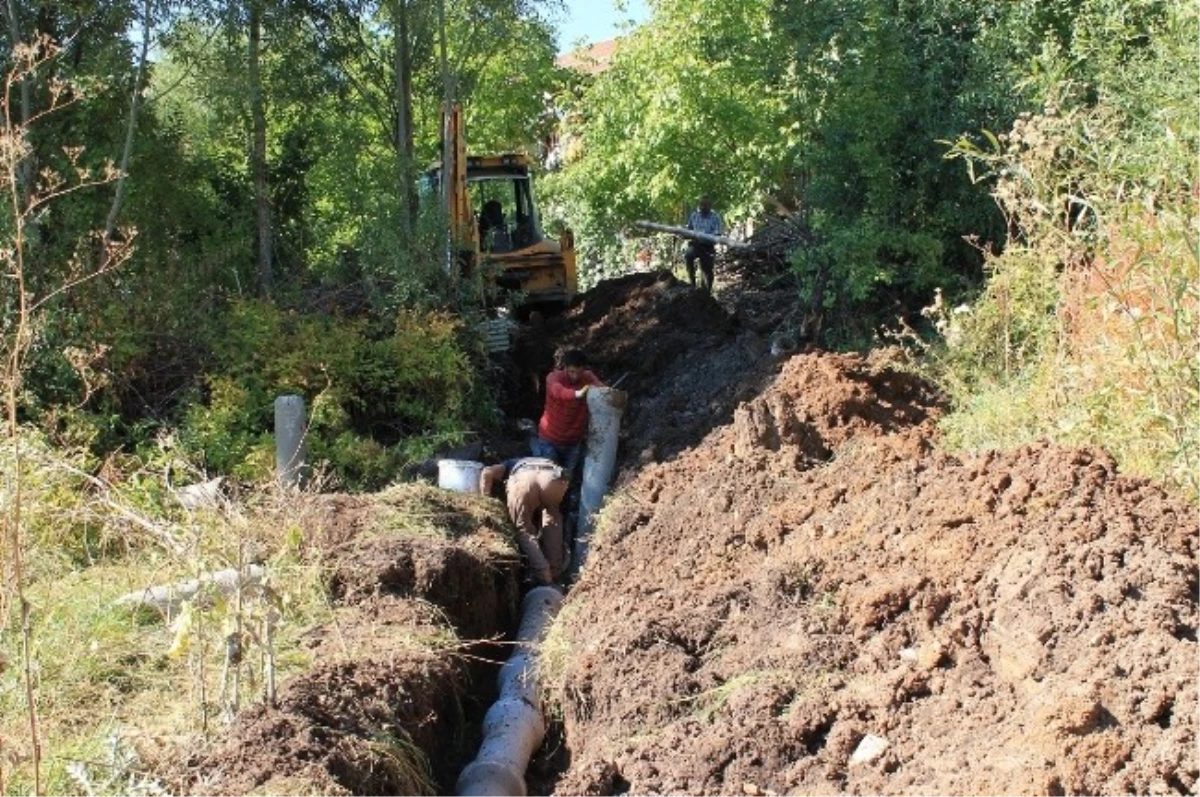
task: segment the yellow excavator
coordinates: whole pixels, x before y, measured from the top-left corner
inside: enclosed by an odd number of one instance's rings
[[[467,155],[461,107],[453,103],[444,110],[443,160],[428,171],[425,178],[444,200],[451,233],[449,263],[467,275],[482,267],[485,273],[496,272],[495,283],[501,287],[522,292],[524,307],[564,308],[572,299],[577,289],[574,237],[568,229],[555,240],[544,236],[534,195],[530,158],[520,153],[479,156]],[[443,186],[442,172],[450,175]]]

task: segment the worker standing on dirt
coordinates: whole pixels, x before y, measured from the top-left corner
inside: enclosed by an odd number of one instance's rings
[[[715,243],[697,240],[690,240],[685,251],[685,263],[690,283],[695,286],[695,262],[699,260],[702,273],[702,287],[709,293],[713,291],[715,259]],[[690,230],[712,236],[723,236],[723,223],[721,217],[712,208],[709,196],[700,196],[697,208],[690,214],[686,227]]]
[[[483,468],[480,475],[480,492],[485,495],[490,495],[495,484],[506,480],[505,493],[508,512],[517,530],[517,544],[526,559],[530,579],[540,586],[552,585],[561,575],[563,559],[563,523],[561,503],[570,483],[563,468],[548,459],[536,457],[509,459],[503,463]],[[540,530],[536,519],[539,509],[541,513]]]
[[[581,350],[573,349],[564,353],[561,360],[561,368],[552,371],[545,380],[545,399],[544,410],[539,422],[536,435],[531,441],[531,454],[549,459],[562,466],[569,480],[573,480],[583,453],[583,447],[588,428],[588,412],[586,398],[589,388],[605,386],[588,367],[587,358]]]

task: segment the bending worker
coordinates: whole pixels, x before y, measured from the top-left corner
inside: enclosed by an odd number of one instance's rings
[[[530,579],[540,586],[552,585],[561,575],[563,559],[563,529],[561,503],[569,485],[568,477],[562,468],[550,460],[536,457],[526,457],[483,468],[480,475],[480,492],[490,496],[494,485],[506,479],[505,494],[509,514],[517,530],[517,543],[526,560]],[[541,509],[540,530],[535,519]]]
[[[562,367],[551,372],[545,380],[546,390],[544,409],[538,425],[537,435],[531,440],[531,454],[552,460],[563,467],[569,481],[574,478],[583,452],[583,445],[588,429],[588,411],[586,397],[589,388],[605,386],[588,367],[587,358],[580,350],[572,349],[564,353],[561,362]]]

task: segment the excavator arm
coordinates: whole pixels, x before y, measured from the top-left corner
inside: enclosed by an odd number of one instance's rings
[[[441,183],[442,198],[450,230],[452,257],[448,259],[464,274],[470,274],[477,262],[479,249],[479,235],[471,205],[467,177],[467,158],[461,106],[453,103],[446,106],[443,115],[443,152],[442,173],[447,177]]]

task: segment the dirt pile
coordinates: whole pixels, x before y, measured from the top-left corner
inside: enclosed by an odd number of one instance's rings
[[[503,638],[516,624],[520,591],[519,561],[500,502],[407,484],[372,497],[326,496],[307,537],[317,563],[329,571],[329,591],[336,607],[332,621],[308,633],[312,668],[283,685],[276,708],[256,707],[239,716],[226,738],[208,749],[195,752],[173,779],[179,789],[192,793],[241,794],[407,794],[450,793],[460,768],[474,755],[478,740],[469,719],[481,716],[492,696],[495,669],[487,659],[503,660],[508,650],[483,640]]]
[[[792,357],[769,387],[674,461],[648,465],[629,478],[606,511],[588,567],[569,597],[548,652],[573,759],[557,793],[783,794],[788,793],[1193,793],[1197,788],[1197,527],[1195,511],[1144,481],[1122,477],[1104,453],[1041,446],[959,459],[939,452],[933,430],[938,400],[921,382],[850,356],[811,354]]]
[[[524,372],[522,396],[510,406],[510,412],[534,419],[541,414],[542,400],[536,392],[537,380],[554,367],[554,352],[572,348],[584,350],[601,378],[610,384],[620,380],[619,388],[629,392],[631,401],[622,425],[621,463],[623,467],[669,458],[701,440],[713,427],[730,420],[736,404],[753,396],[779,364],[770,354],[770,343],[762,333],[737,320],[712,297],[663,272],[636,274],[604,282],[580,296],[566,314],[523,328],[516,345],[517,368]]]

